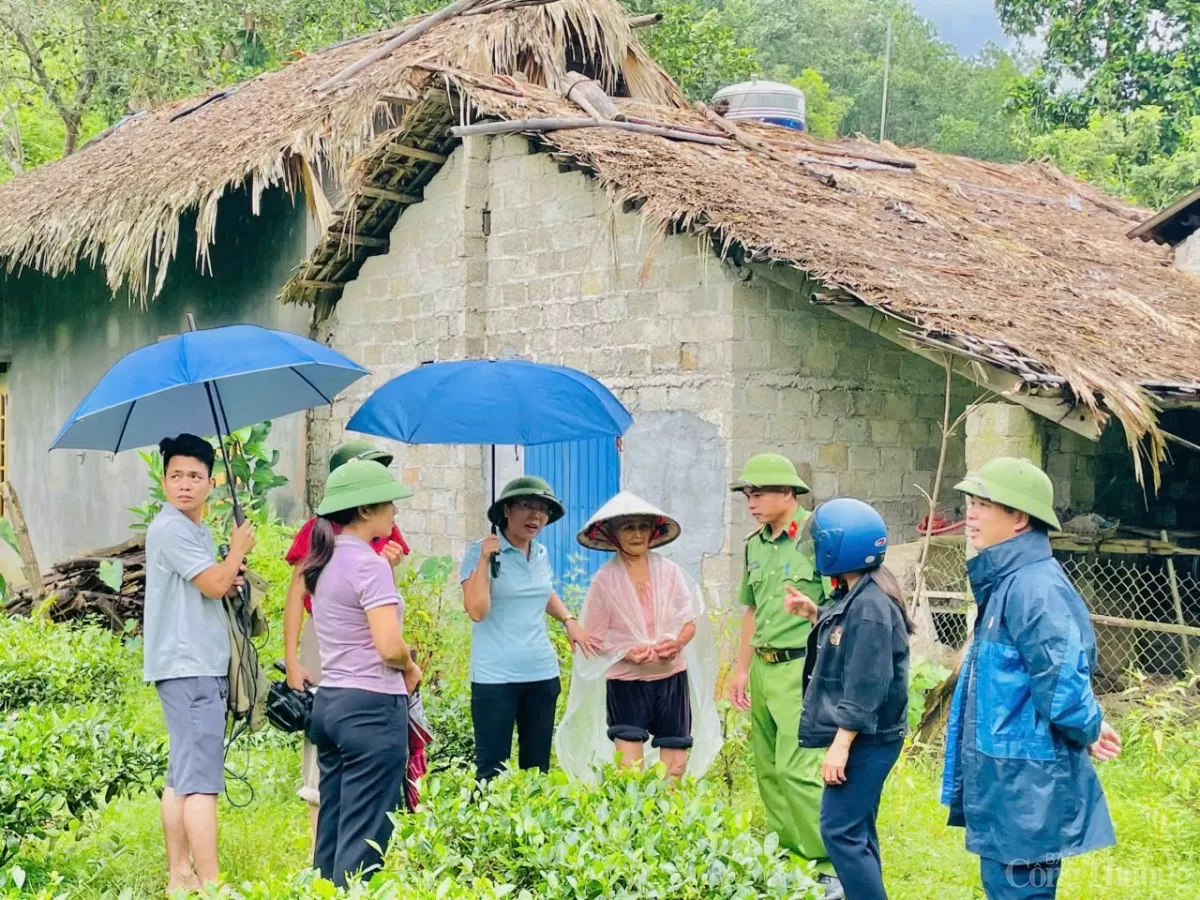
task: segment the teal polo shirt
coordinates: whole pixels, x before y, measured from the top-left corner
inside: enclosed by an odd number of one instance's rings
[[[546,548],[536,541],[532,542],[529,558],[500,534],[500,574],[491,581],[491,603],[488,615],[480,622],[473,623],[470,653],[470,676],[472,683],[499,684],[540,681],[559,677],[559,664],[547,630],[546,608],[553,590],[551,566]],[[460,567],[460,581],[466,581],[474,572],[480,557],[481,541],[468,546]]]

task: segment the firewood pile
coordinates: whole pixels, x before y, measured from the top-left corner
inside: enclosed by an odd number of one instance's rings
[[[127,621],[141,623],[144,601],[146,559],[144,536],[140,535],[117,546],[88,551],[56,565],[43,577],[44,592],[39,600],[28,586],[15,592],[4,611],[10,615],[30,615],[34,609],[44,609],[44,614],[57,621],[87,618],[98,619],[116,631],[123,630]],[[120,591],[115,591],[101,578],[101,564],[107,561],[120,562]]]

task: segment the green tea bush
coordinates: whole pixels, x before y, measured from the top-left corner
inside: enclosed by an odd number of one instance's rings
[[[564,773],[511,772],[491,781],[481,792],[469,774],[431,776],[424,786],[422,806],[415,814],[400,817],[378,882],[436,886],[448,876],[453,884],[469,884],[477,879],[546,900],[657,898],[718,900],[740,898],[798,898],[820,896],[804,869],[779,848],[776,835],[763,839],[752,834],[747,816],[734,813],[709,786],[691,781],[672,787],[657,773],[619,773],[611,769],[597,786],[572,780]]]
[[[0,618],[0,711],[16,709],[32,704],[75,703],[113,699],[120,693],[126,675],[136,670],[138,662],[137,655],[108,630],[92,625],[51,624],[36,618]]]
[[[433,739],[428,752],[431,770],[435,772],[470,767],[473,771],[474,743],[472,715],[469,688],[462,679],[444,678],[435,684],[421,689],[425,708],[433,734]]]
[[[673,788],[657,774],[619,773],[611,769],[599,786],[572,781],[563,773],[507,772],[481,791],[468,773],[430,777],[419,813],[396,816],[396,830],[382,870],[367,884],[353,884],[342,891],[308,873],[209,890],[206,896],[250,900],[280,900],[293,897],[368,900],[631,900],[735,900],[768,899],[815,900],[822,894],[797,861],[780,849],[774,834],[764,840],[750,831],[746,817],[735,814],[705,785],[690,781]]]
[[[8,714],[0,723],[0,865],[26,840],[40,838],[69,825],[117,797],[146,788],[166,770],[166,751],[161,742],[150,741],[114,723],[111,709],[99,705],[58,710],[33,707]]]

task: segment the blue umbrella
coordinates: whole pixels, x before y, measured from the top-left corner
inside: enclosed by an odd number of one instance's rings
[[[75,409],[52,443],[50,448],[95,449],[113,452],[155,444],[165,436],[186,432],[224,436],[242,427],[328,403],[345,387],[367,374],[364,368],[324,345],[290,333],[245,324],[196,331],[193,317],[188,313],[190,331],[131,352],[117,362]],[[240,520],[240,508],[234,496],[235,515]]]
[[[384,384],[371,395],[346,425],[349,430],[416,444],[492,444],[492,493],[495,497],[495,444],[532,445],[622,435],[634,421],[626,409],[604,385],[585,373],[566,367],[545,365],[522,360],[469,360],[425,364]],[[492,558],[493,575],[498,571],[498,559]]]
[[[538,364],[522,360],[471,360],[425,364],[388,382],[373,393],[347,424],[347,429],[415,444],[496,444],[531,445],[621,435],[633,424],[629,412],[604,385],[587,374],[571,368]]]

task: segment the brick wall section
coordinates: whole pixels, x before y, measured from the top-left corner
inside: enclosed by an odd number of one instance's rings
[[[392,234],[390,253],[370,259],[342,297],[330,327],[334,346],[365,364],[373,372],[326,413],[313,414],[312,478],[324,480],[322,465],[351,412],[373,387],[425,360],[511,355],[580,368],[603,380],[633,412],[688,410],[716,426],[726,443],[725,473],[732,479],[750,454],[771,448],[798,461],[818,499],[850,494],[876,502],[900,540],[912,539],[926,504],[916,486],[930,488],[938,456],[944,377],[940,368],[810,303],[804,277],[791,270],[740,269],[716,259],[707,243],[686,235],[660,236],[642,216],[613,207],[600,184],[578,172],[562,172],[547,154],[531,153],[524,138],[472,139],[456,152],[425,190],[425,201],[404,212]],[[418,490],[398,519],[418,551],[456,554],[485,531],[481,448],[396,447],[398,470]],[[739,497],[725,504],[725,552],[704,562],[704,581],[725,596],[737,577],[741,539],[753,526]],[[958,505],[950,488],[966,469],[962,426],[949,443],[942,505]],[[951,417],[982,392],[956,380]]]

